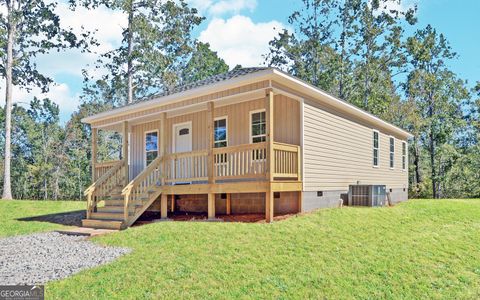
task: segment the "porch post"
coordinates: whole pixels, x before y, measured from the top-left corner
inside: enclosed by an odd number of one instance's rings
[[[267,171],[266,178],[268,183],[266,195],[265,200],[265,214],[266,222],[269,223],[273,221],[274,211],[274,197],[272,188],[272,184],[274,177],[274,150],[273,146],[274,140],[274,95],[272,89],[267,89],[266,92],[265,104],[266,112],[266,141],[267,147],[266,151],[267,165]]]
[[[215,174],[214,173],[214,157],[213,153],[214,137],[214,102],[207,102],[207,117],[208,147],[208,164],[207,166],[208,182],[211,191],[213,189],[214,179]],[[208,219],[215,219],[215,194],[209,191],[208,196]]]
[[[124,121],[123,124],[122,144],[122,153],[123,153],[122,157],[124,161],[125,167],[125,171],[124,176],[125,180],[125,185],[128,185],[129,181],[129,167],[128,162],[129,158],[128,147],[128,133],[129,129],[128,126],[129,126],[127,121]]]
[[[161,219],[167,219],[167,211],[168,203],[167,205],[168,199],[168,198],[167,194],[163,193],[161,195]]]
[[[209,193],[208,196],[208,219],[211,220],[215,219],[215,194],[213,193]]]
[[[232,194],[228,193],[226,195],[227,199],[226,197],[226,214],[229,215],[231,214],[231,195]]]
[[[92,183],[96,181],[96,172],[95,167],[97,160],[97,137],[98,129],[96,128],[91,128],[91,141],[92,145],[91,151],[91,155],[92,175]]]
[[[167,170],[165,156],[167,152],[166,129],[166,113],[162,113],[160,119],[160,150],[159,154],[162,158],[161,171],[161,187],[165,186],[165,181],[167,176],[166,171]]]

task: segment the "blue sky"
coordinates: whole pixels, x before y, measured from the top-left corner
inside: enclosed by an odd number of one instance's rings
[[[244,66],[254,66],[263,63],[261,55],[266,52],[268,43],[280,28],[287,26],[287,19],[292,11],[300,7],[300,0],[186,0],[195,7],[207,18],[202,25],[195,30],[195,35],[202,41],[210,43],[212,48],[232,67],[239,62]],[[480,60],[477,56],[480,52],[480,0],[408,0],[403,5],[403,9],[414,3],[418,5],[418,23],[415,27],[425,27],[428,23],[445,35],[459,56],[457,60],[450,62],[451,68],[462,78],[468,80],[470,86],[480,79]],[[53,77],[57,83],[47,95],[60,105],[62,121],[66,121],[78,105],[82,85],[81,68],[87,68],[95,59],[95,54],[83,54],[71,51],[59,54],[55,53],[39,58],[38,63],[40,70]],[[96,51],[100,53],[117,46],[120,40],[121,27],[126,24],[126,17],[120,13],[102,9],[95,11],[79,10],[71,13],[65,5],[60,5],[59,10],[63,24],[78,29],[84,24],[89,29],[98,29],[98,38],[102,45]],[[34,95],[43,97],[37,89],[31,92],[16,90],[14,96],[17,102],[28,102]]]

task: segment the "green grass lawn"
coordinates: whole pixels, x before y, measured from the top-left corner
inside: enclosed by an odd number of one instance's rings
[[[20,201],[14,201],[0,200],[0,237],[38,232],[50,231],[56,229],[65,228],[65,226],[48,222],[32,221],[23,221],[19,219],[66,212],[85,209],[86,205],[86,202],[80,201],[28,201],[24,200]]]
[[[117,299],[240,298],[280,298],[371,299],[382,298],[413,299],[480,299],[480,200],[418,200],[401,204],[391,208],[348,208],[323,210],[271,224],[213,223],[191,222],[163,222],[134,228],[92,239],[101,244],[133,248],[133,252],[108,265],[84,271],[67,279],[47,284],[46,299]],[[52,208],[50,202],[43,207],[35,202],[18,202],[18,206],[8,206],[9,210],[17,207],[23,215],[43,213]],[[77,208],[77,202],[54,209]],[[11,227],[15,234],[28,231]],[[10,219],[3,206],[2,215]],[[43,227],[34,230],[48,229]]]

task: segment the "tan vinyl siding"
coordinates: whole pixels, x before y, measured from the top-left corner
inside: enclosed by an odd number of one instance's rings
[[[389,188],[408,188],[408,173],[402,170],[402,140],[395,136],[395,167],[392,171],[389,166],[389,133],[379,131],[379,167],[373,167],[373,128],[350,119],[346,119],[335,112],[312,102],[306,101],[304,105],[304,185],[306,191],[347,190],[349,184],[356,184],[358,180],[363,184],[385,184]]]

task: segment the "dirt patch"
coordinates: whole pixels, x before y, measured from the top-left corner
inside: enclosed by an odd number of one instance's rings
[[[265,214],[233,214],[229,215],[219,214],[215,217],[226,222],[232,222],[255,223],[265,223]],[[169,213],[168,216],[169,219],[175,221],[204,221],[208,219],[207,213],[182,213],[178,212],[176,213]],[[152,223],[160,219],[160,213],[146,213],[133,225],[135,226]],[[274,217],[274,221],[279,221],[284,220],[293,216],[297,214],[282,214]]]

